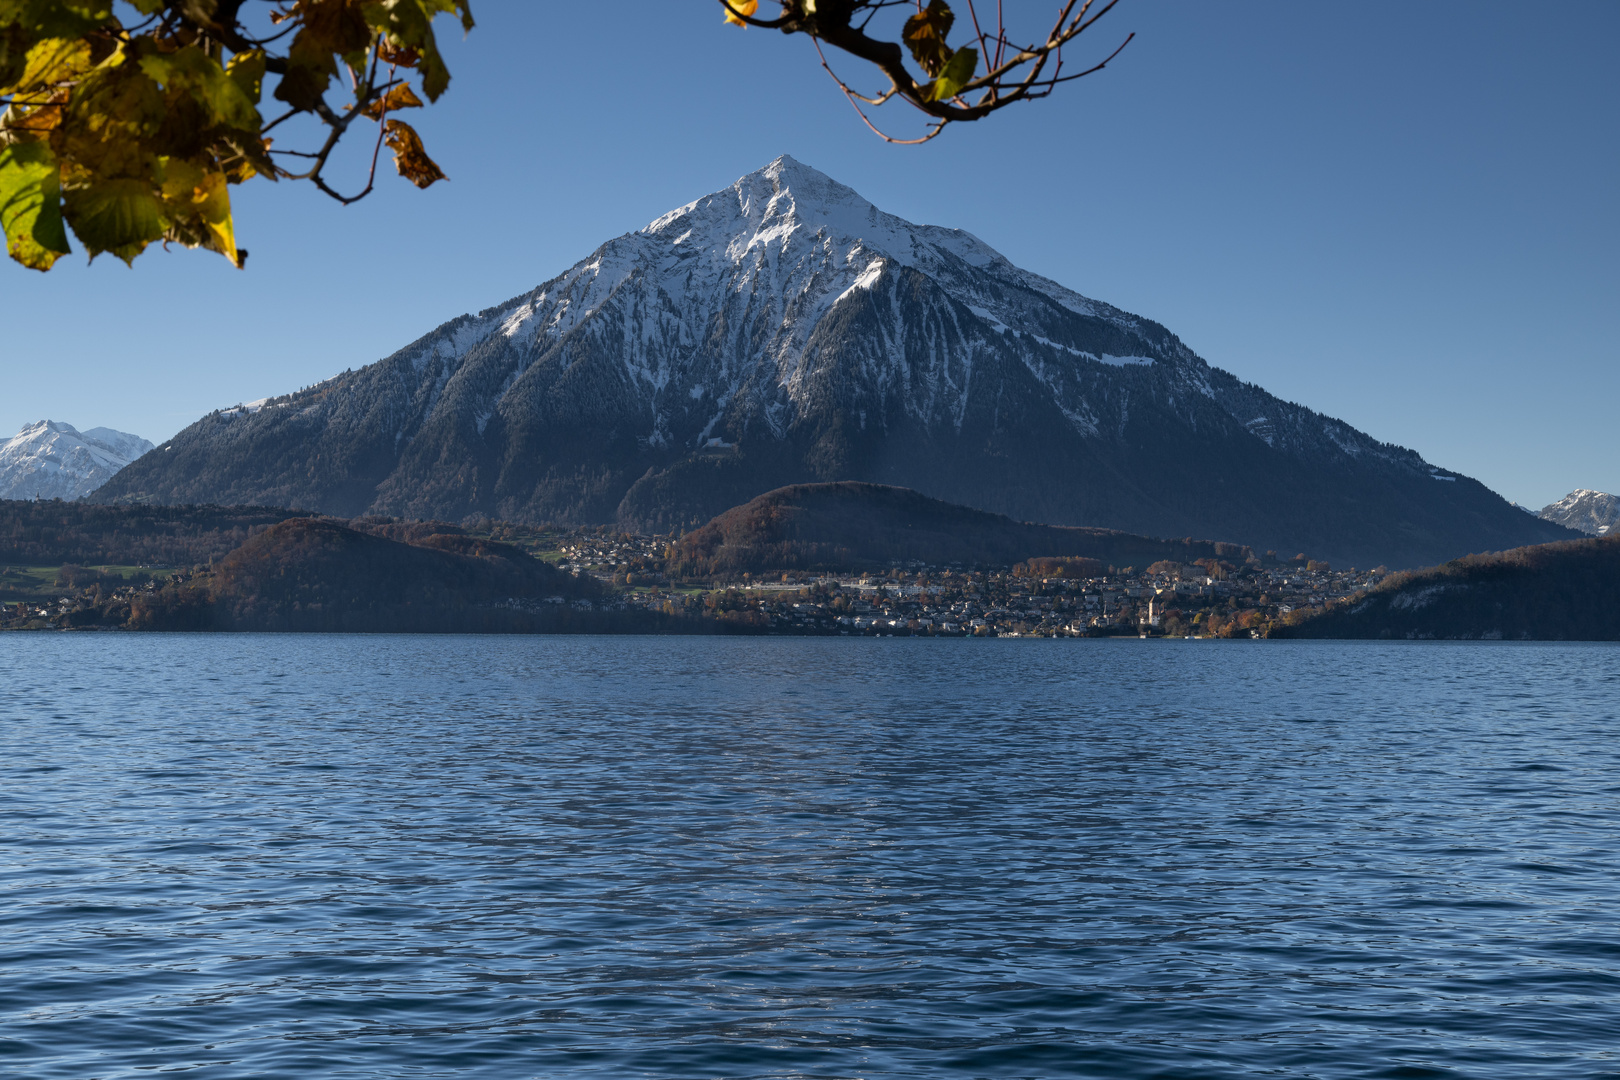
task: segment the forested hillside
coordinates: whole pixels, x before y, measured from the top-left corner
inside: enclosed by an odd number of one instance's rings
[[[1620,640],[1620,535],[1596,539],[1571,541],[1466,557],[1422,571],[1392,575],[1366,595],[1272,632],[1273,637],[1570,640]]]
[[[1110,530],[1039,525],[933,499],[910,489],[854,482],[792,485],[768,493],[724,513],[679,540],[669,562],[670,573],[691,576],[787,570],[885,570],[910,563],[1004,567],[1040,558],[1083,557],[1102,565],[1145,567],[1165,559],[1184,564],[1210,558],[1244,561],[1251,553],[1241,545],[1202,540],[1162,540]]]
[[[211,570],[133,599],[126,624],[133,629],[240,630],[330,632],[527,632],[622,629],[610,617],[569,607],[571,601],[594,598],[602,592],[596,580],[563,573],[513,547],[453,532],[418,534],[408,544],[327,520],[300,518],[273,525],[224,558]]]
[[[303,514],[298,511],[262,507],[180,506],[106,506],[80,502],[0,500],[0,562],[28,565],[101,564],[174,567],[204,564],[221,558],[273,524]]]

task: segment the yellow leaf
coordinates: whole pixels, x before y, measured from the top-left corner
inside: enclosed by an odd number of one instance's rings
[[[213,241],[202,246],[226,256],[240,269],[243,265],[246,252],[238,249],[234,237],[234,227],[226,178],[221,173],[209,172],[194,190],[192,199],[200,218],[206,226]]]
[[[25,70],[14,87],[5,88],[7,92],[26,92],[33,89],[47,87],[76,78],[92,67],[90,42],[82,39],[51,38],[36,43],[28,50]]]
[[[744,27],[748,25],[743,19],[738,17],[738,13],[745,16],[752,16],[756,13],[758,6],[758,0],[727,0],[724,23]]]
[[[190,248],[201,247],[224,255],[241,268],[243,255],[236,247],[226,175],[217,171],[206,161],[189,161],[178,158],[162,158],[160,162],[165,220],[164,240],[181,243]]]

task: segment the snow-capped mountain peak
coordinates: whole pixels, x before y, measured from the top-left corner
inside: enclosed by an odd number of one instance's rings
[[[1578,489],[1542,509],[1538,517],[1592,535],[1607,536],[1620,525],[1620,500],[1615,495],[1590,489]]]
[[[606,243],[556,277],[499,305],[449,321],[385,359],[300,393],[205,418],[113,483],[100,498],[285,504],[342,513],[633,524],[660,529],[700,521],[777,486],[815,478],[899,483],[938,497],[1026,519],[1170,535],[1203,535],[1367,565],[1406,565],[1565,532],[1517,513],[1482,487],[1311,409],[1283,401],[1205,362],[1162,325],[1088,298],[1017,266],[969,231],[907,222],[793,157],[785,157]]]
[[[43,420],[26,426],[0,449],[0,498],[11,499],[57,498],[76,499],[93,492],[127,464],[153,448],[153,444],[138,436],[99,426],[82,432],[65,423]]]

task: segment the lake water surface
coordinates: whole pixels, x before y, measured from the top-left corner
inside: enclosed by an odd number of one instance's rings
[[[0,1073],[20,1078],[295,1078],[745,1077],[1620,1078],[1620,648],[1606,645],[642,638],[13,635],[0,636]]]

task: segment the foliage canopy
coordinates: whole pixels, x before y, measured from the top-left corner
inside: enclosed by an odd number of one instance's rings
[[[444,177],[411,126],[391,114],[439,99],[451,81],[431,25],[438,14],[456,15],[466,31],[474,25],[467,0],[183,0],[0,0],[0,217],[10,257],[28,267],[46,271],[69,249],[69,229],[93,257],[107,251],[129,263],[152,243],[171,242],[218,252],[240,267],[247,253],[237,244],[228,188],[254,177],[307,179],[338,200],[350,203],[371,191],[380,147],[389,145],[399,173],[423,188]],[[329,157],[352,123],[363,118],[378,127],[367,186],[355,196],[340,195],[322,177]],[[273,149],[272,130],[298,115],[309,115],[325,130],[320,142],[309,150]],[[278,78],[271,97],[281,105],[280,115],[266,123],[260,111],[267,74]],[[349,99],[336,108],[326,99],[334,84]]]

